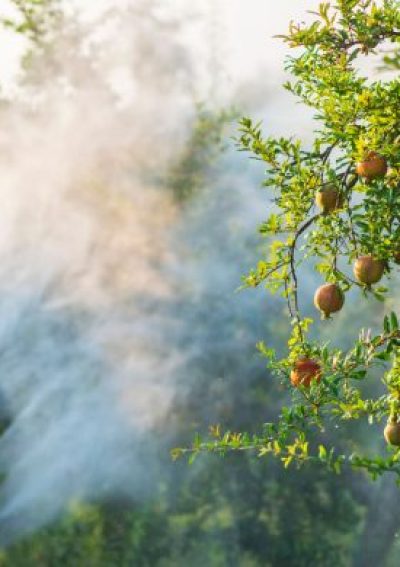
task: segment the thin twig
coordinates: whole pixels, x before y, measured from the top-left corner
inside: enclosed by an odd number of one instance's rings
[[[294,315],[297,324],[300,337],[302,343],[304,346],[304,337],[301,322],[301,318],[298,299],[298,280],[296,271],[295,260],[295,251],[297,242],[299,238],[314,222],[320,215],[319,213],[312,217],[299,228],[296,233],[290,247],[290,270],[293,283]],[[291,316],[293,317],[292,311],[290,308]]]

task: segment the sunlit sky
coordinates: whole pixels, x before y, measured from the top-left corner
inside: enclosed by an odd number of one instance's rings
[[[210,41],[211,33],[217,36],[215,44],[218,50],[217,57],[221,58],[226,72],[234,82],[241,82],[248,77],[254,77],[258,71],[268,69],[271,74],[265,78],[269,82],[279,81],[282,68],[282,61],[287,49],[280,40],[274,39],[273,35],[285,32],[290,19],[299,20],[307,17],[306,10],[315,8],[319,2],[315,0],[281,0],[277,4],[269,0],[252,0],[248,2],[241,0],[194,0],[189,3],[185,0],[164,0],[165,9],[174,13],[187,12],[189,6],[192,11],[206,15],[206,24],[210,27],[206,31],[200,28],[197,38],[192,26],[189,33],[194,33],[193,40],[201,45]],[[18,68],[18,58],[22,48],[22,41],[3,31],[0,38],[2,46],[2,59],[0,69],[0,77],[3,82],[10,83],[13,79]],[[111,6],[122,6],[130,0],[65,0],[66,8],[76,8],[83,18],[88,19],[95,18]],[[13,13],[8,0],[0,0],[0,9],[2,14]]]

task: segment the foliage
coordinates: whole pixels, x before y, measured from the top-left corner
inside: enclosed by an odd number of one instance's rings
[[[177,200],[182,201],[194,196],[204,186],[206,173],[225,148],[223,141],[225,128],[235,115],[234,111],[211,111],[202,104],[198,104],[196,110],[196,116],[190,131],[190,135],[181,153],[179,153],[169,168],[168,174],[163,181],[168,188],[172,190]]]
[[[300,486],[298,477],[290,471],[286,471],[284,487],[280,481],[281,470],[268,471],[253,459],[239,459],[232,454],[225,466],[223,461],[215,462],[191,476],[184,470],[169,478],[168,485],[157,491],[153,502],[132,504],[115,501],[103,504],[74,504],[65,516],[53,525],[23,539],[6,550],[0,558],[1,567],[21,567],[39,564],[44,567],[62,565],[74,567],[147,566],[172,567],[190,564],[216,566],[239,565],[254,567],[281,565],[305,567],[317,560],[325,566],[349,566],[355,525],[360,524],[360,508],[339,480],[327,484],[323,474],[314,474],[312,484],[306,476]],[[180,482],[179,492],[175,497],[173,486]],[[245,473],[247,482],[241,482]]]
[[[16,14],[15,18],[1,18],[1,23],[7,28],[11,29],[17,33],[22,34],[35,44],[40,44],[46,39],[50,31],[54,31],[55,22],[61,18],[62,13],[60,5],[60,0],[10,0],[16,10]]]
[[[261,235],[272,239],[268,257],[259,261],[257,266],[244,280],[245,287],[256,287],[262,284],[273,293],[279,292],[286,300],[292,325],[287,358],[278,359],[272,349],[260,342],[259,351],[269,360],[268,365],[285,386],[292,392],[293,405],[283,408],[278,422],[266,424],[258,435],[220,431],[219,427],[214,427],[209,441],[197,437],[190,448],[173,450],[174,458],[189,452],[192,460],[200,451],[218,452],[256,450],[259,456],[274,454],[286,465],[316,461],[339,473],[344,465],[368,471],[373,479],[385,472],[392,472],[400,479],[400,449],[389,448],[388,456],[341,453],[319,441],[324,431],[345,420],[379,421],[388,416],[395,421],[400,413],[400,330],[395,312],[384,319],[382,331],[373,336],[370,330],[361,329],[358,341],[349,350],[344,351],[310,338],[311,319],[302,317],[299,306],[300,277],[297,270],[304,261],[310,262],[325,281],[338,283],[344,292],[357,287],[365,296],[385,300],[388,288],[363,283],[362,278],[349,275],[349,265],[365,254],[380,260],[389,278],[395,268],[400,248],[400,190],[399,115],[400,83],[397,78],[386,82],[371,79],[361,74],[356,65],[358,58],[373,53],[383,41],[398,42],[400,37],[400,13],[398,0],[386,0],[379,5],[371,0],[340,0],[335,7],[323,2],[312,24],[290,24],[289,35],[280,36],[291,48],[302,48],[299,55],[288,58],[287,69],[295,78],[283,86],[315,111],[315,138],[310,148],[294,138],[263,137],[261,126],[244,117],[240,124],[239,148],[267,164],[267,176],[264,185],[273,192],[274,211],[260,226]],[[294,363],[302,358],[317,360],[322,370],[322,381],[312,381],[311,388],[292,386],[289,376]],[[337,210],[314,212],[316,191],[334,185],[342,198]],[[365,385],[375,365],[381,369],[386,390],[382,396],[372,398],[364,397]],[[365,176],[361,169],[371,152],[375,152],[391,166],[385,175]]]

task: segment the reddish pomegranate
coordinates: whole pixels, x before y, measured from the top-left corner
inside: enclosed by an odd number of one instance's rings
[[[387,172],[388,167],[385,158],[381,156],[377,153],[373,151],[369,151],[366,155],[363,160],[356,164],[356,173],[360,176],[365,178],[369,180],[384,176]]]
[[[376,283],[382,278],[384,271],[385,267],[385,263],[381,260],[377,259],[370,255],[366,255],[358,258],[355,263],[353,271],[356,278],[359,282],[364,284],[369,285]]]
[[[306,358],[301,358],[295,362],[294,367],[291,372],[290,378],[293,386],[297,387],[300,385],[307,387],[309,387],[312,381],[314,380],[318,382],[321,380],[321,368],[320,364],[316,361],[312,359]]]
[[[321,209],[324,214],[330,213],[339,208],[343,207],[343,196],[334,185],[329,185],[317,191],[315,198],[316,205]]]
[[[400,251],[394,254],[394,259],[395,263],[400,264]]]
[[[325,318],[329,318],[331,314],[337,312],[341,310],[343,306],[345,298],[344,294],[340,287],[334,283],[330,283],[320,286],[316,291],[314,297],[314,304],[318,310],[322,313]]]

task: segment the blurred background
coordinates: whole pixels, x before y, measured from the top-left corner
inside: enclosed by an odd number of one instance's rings
[[[261,289],[238,292],[242,277],[265,253],[268,243],[256,231],[272,205],[271,195],[261,187],[266,168],[236,150],[234,140],[240,115],[264,121],[264,135],[295,136],[307,142],[312,137],[312,113],[293,100],[282,87],[286,46],[273,35],[285,33],[290,21],[308,20],[318,3],[313,0],[283,0],[277,5],[261,0],[246,3],[240,0],[0,0],[2,63],[0,70],[0,260],[0,549],[0,566],[79,566],[308,567],[315,566],[394,567],[399,564],[400,498],[392,478],[373,483],[362,475],[347,472],[337,477],[314,466],[285,471],[279,462],[250,455],[203,456],[191,464],[170,461],[170,448],[190,443],[197,431],[205,435],[213,423],[234,430],[257,431],[262,423],[275,418],[290,396],[269,373],[254,347],[260,339],[284,353],[289,327],[284,302]],[[347,299],[347,308],[331,322],[318,323],[314,332],[341,347],[350,346],[361,326],[379,326],[384,313],[399,305],[397,298],[367,303],[356,292]],[[335,440],[365,451],[384,452],[379,425],[359,424],[337,428]],[[301,274],[301,307],[306,315],[316,317],[312,303],[314,288],[322,282],[309,265]],[[373,77],[378,76],[377,59],[362,66]],[[376,395],[382,388],[378,374],[368,387]]]

